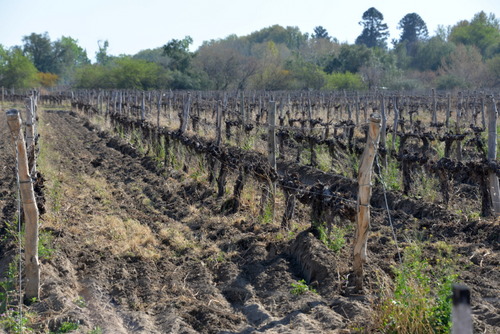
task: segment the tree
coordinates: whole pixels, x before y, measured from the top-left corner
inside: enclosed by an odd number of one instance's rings
[[[370,48],[375,47],[386,48],[386,40],[389,34],[387,24],[383,23],[382,22],[384,18],[381,12],[372,7],[363,13],[362,21],[358,23],[364,27],[362,32],[360,36],[359,35],[354,43],[358,45],[363,44]]]
[[[494,56],[500,52],[500,22],[493,13],[487,15],[483,10],[474,16],[471,22],[466,21],[462,21],[453,26],[450,33],[449,40],[457,44],[472,45],[478,48],[483,58],[487,59]]]
[[[86,51],[78,45],[78,41],[70,37],[62,36],[59,40],[55,41],[52,45],[53,60],[54,64],[53,67],[54,73],[60,75],[62,83],[67,84],[71,83],[73,79],[75,69],[91,63],[89,59],[88,59]]]
[[[500,87],[500,55],[498,55],[493,58],[489,59],[486,63],[488,76],[489,81],[488,84],[490,87]]]
[[[442,65],[439,71],[441,76],[438,80],[437,87],[440,89],[463,88],[480,88],[486,84],[484,78],[486,73],[486,69],[479,51],[475,46],[466,46],[460,43],[450,55],[448,59],[442,61]]]
[[[102,41],[98,41],[98,50],[96,53],[96,60],[97,64],[102,65],[107,65],[111,59],[111,57],[107,55],[107,50],[109,46],[109,44],[108,40],[106,40],[101,44]]]
[[[182,72],[186,71],[190,65],[193,55],[189,51],[189,46],[194,42],[190,36],[186,36],[183,40],[173,39],[163,46],[163,54],[171,58],[171,62],[169,66],[171,70],[178,70]]]
[[[426,24],[423,20],[417,13],[411,13],[404,16],[400,21],[397,28],[402,30],[400,38],[399,43],[405,44],[407,53],[407,55],[413,57],[416,52],[416,46],[419,41],[422,41],[428,38],[428,32]]]
[[[426,24],[422,18],[418,14],[414,13],[410,13],[405,15],[400,21],[397,28],[402,30],[399,43],[407,42],[410,43],[414,43],[420,40],[425,40],[428,36],[428,30]]]
[[[46,31],[43,35],[41,34],[32,33],[31,35],[23,37],[24,46],[23,47],[24,54],[30,59],[38,71],[43,72],[48,72],[55,73],[52,51],[52,46],[50,38]]]
[[[0,44],[0,86],[12,88],[29,88],[35,86],[37,83],[37,70],[31,61],[25,56],[20,48],[13,48],[10,50],[5,50]]]
[[[257,61],[255,57],[245,55],[238,51],[234,40],[230,39],[214,40],[204,43],[198,50],[193,64],[204,71],[208,76],[212,84],[212,88],[216,90],[225,90],[230,88],[245,89],[249,78],[257,71]]]
[[[448,42],[440,37],[438,36],[434,36],[426,41],[418,42],[416,45],[416,49],[415,54],[411,62],[411,67],[417,69],[421,71],[425,71],[429,70],[433,71],[437,71],[440,67],[443,61],[443,60],[447,59],[450,55],[456,48],[455,44]]]
[[[303,34],[298,27],[294,27],[288,26],[285,28],[279,25],[273,25],[273,26],[262,29],[258,31],[254,32],[244,38],[251,44],[259,44],[266,43],[271,41],[276,44],[282,44],[286,45],[288,49],[293,50],[298,50],[302,45],[306,43],[308,38],[308,34]]]
[[[327,30],[324,27],[320,26],[318,26],[314,28],[314,33],[312,36],[313,38],[318,39],[330,39],[330,35],[329,37]]]
[[[338,55],[330,59],[325,67],[324,71],[327,73],[339,72],[343,73],[346,72],[357,73],[361,67],[369,62],[373,54],[371,49],[364,45],[351,45],[345,44],[341,46],[340,51]]]

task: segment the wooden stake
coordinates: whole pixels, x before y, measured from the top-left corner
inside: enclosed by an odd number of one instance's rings
[[[491,98],[490,108],[488,110],[488,161],[493,162],[496,160],[497,138],[497,116],[498,116],[495,99]],[[498,178],[495,172],[491,168],[488,172],[489,185],[491,198],[494,214],[496,216],[500,216],[500,187]]]
[[[216,146],[219,147],[221,143],[222,137],[222,114],[221,101],[217,101],[216,104]]]
[[[453,285],[453,290],[452,299],[453,303],[452,314],[452,334],[473,334],[473,323],[472,319],[470,302],[471,302],[470,294],[470,290],[467,286],[459,285]]]
[[[270,165],[273,169],[276,169],[276,101],[270,101],[268,116],[268,161]],[[270,182],[270,189],[272,204],[271,202],[272,208],[272,221],[274,221],[275,213],[275,205],[276,187],[276,183]]]
[[[38,216],[39,214],[35,198],[32,181],[29,173],[27,156],[24,139],[21,132],[21,121],[19,111],[15,109],[11,109],[6,112],[8,124],[14,145],[17,145],[18,159],[18,171],[22,204],[25,220],[25,249],[26,295],[26,299],[39,298],[40,292],[40,272],[38,256]]]
[[[145,92],[142,92],[142,96],[141,109],[141,121],[145,122]]]
[[[370,224],[370,210],[371,188],[371,180],[372,168],[376,152],[378,147],[381,122],[381,116],[377,113],[373,113],[370,118],[368,137],[358,174],[358,180],[359,188],[357,204],[357,226],[354,243],[354,261],[353,266],[356,289],[362,291],[363,271],[363,265],[366,261],[366,247],[368,236],[368,232]]]
[[[189,119],[189,115],[191,103],[191,95],[189,91],[187,97],[185,104],[184,105],[183,112],[181,116],[181,120],[180,133],[184,133],[187,129]]]
[[[432,122],[435,126],[437,123],[437,105],[435,93],[435,89],[433,87],[432,92]]]

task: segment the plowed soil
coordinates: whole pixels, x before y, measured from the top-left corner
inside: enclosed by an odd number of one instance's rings
[[[121,138],[99,129],[77,114],[65,111],[43,111],[40,116],[40,170],[43,174],[46,212],[41,216],[41,234],[50,236],[47,248],[52,251],[41,259],[41,299],[28,308],[36,314],[32,326],[37,333],[56,332],[64,322],[79,323],[76,332],[85,333],[98,329],[106,333],[350,333],[359,328],[369,328],[381,282],[391,279],[391,266],[396,264],[397,252],[384,210],[373,210],[372,236],[368,242],[368,258],[365,294],[354,294],[350,288],[352,231],[347,237],[348,244],[338,253],[331,251],[308,231],[308,208],[299,207],[294,233],[279,231],[279,216],[274,223],[259,220],[254,208],[259,195],[247,194],[240,213],[228,215],[220,212],[225,198],[217,199],[215,191],[204,178],[176,169],[166,168],[157,163],[138,147],[133,147]],[[423,238],[433,237],[451,244],[460,266],[460,281],[471,287],[475,327],[480,333],[500,333],[500,268],[499,223],[493,220],[466,220],[451,213],[446,218],[414,217],[411,208],[402,207],[392,213],[397,231],[409,230]],[[3,111],[0,117],[0,219],[3,234],[7,233],[5,222],[13,221],[16,209],[13,153]],[[2,242],[0,269],[5,274],[8,263],[15,257],[16,249],[13,243]],[[291,293],[292,286],[304,278],[317,292]],[[201,163],[198,159],[179,157],[188,168]],[[404,248],[404,237],[399,245]]]

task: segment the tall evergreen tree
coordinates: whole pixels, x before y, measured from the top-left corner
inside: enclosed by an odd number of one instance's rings
[[[363,13],[362,21],[358,23],[364,27],[361,35],[356,38],[355,44],[363,44],[369,47],[375,47],[386,48],[386,40],[389,35],[388,28],[387,24],[382,22],[384,18],[381,12],[379,12],[376,8],[372,7]]]
[[[330,37],[328,34],[327,30],[323,27],[322,26],[318,26],[314,28],[314,32],[312,36],[313,38],[320,39],[329,39]]]
[[[409,13],[404,16],[400,21],[397,28],[402,30],[400,42],[405,42],[414,43],[420,40],[426,39],[428,36],[428,30],[426,24],[422,18],[418,14],[414,13]]]

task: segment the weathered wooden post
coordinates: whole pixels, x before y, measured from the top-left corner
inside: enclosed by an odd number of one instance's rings
[[[396,149],[395,145],[396,147],[397,130],[399,119],[398,100],[398,99],[396,96],[394,103],[394,118],[392,144],[392,150],[395,151]]]
[[[471,313],[471,308],[470,304],[471,300],[470,295],[470,291],[468,287],[463,285],[459,285],[455,284],[452,289],[452,300],[453,304],[452,313],[452,334],[473,334],[473,323]]]
[[[189,119],[189,115],[191,104],[191,94],[192,93],[188,92],[186,101],[183,108],[183,112],[181,116],[181,122],[180,129],[180,133],[184,133],[187,129]]]
[[[141,107],[141,121],[145,122],[145,93],[143,90],[142,94]]]
[[[18,168],[19,184],[22,204],[25,220],[25,256],[26,288],[25,295],[26,299],[39,298],[40,292],[40,272],[38,256],[38,216],[39,214],[37,206],[31,177],[29,173],[25,142],[21,130],[21,121],[19,111],[15,109],[11,109],[6,112],[7,120],[13,142],[16,147]]]
[[[495,99],[492,96],[490,103],[490,107],[488,110],[488,161],[493,162],[496,160],[497,150],[497,117],[498,117]],[[496,216],[500,216],[500,187],[498,177],[494,171],[490,169],[488,172],[489,186],[494,215]]]
[[[381,113],[381,120],[380,141],[380,145],[383,150],[383,156],[382,163],[385,169],[386,167],[387,169],[387,163],[386,144],[386,140],[387,120],[387,116],[385,110],[385,99],[383,95],[381,95],[381,103],[380,107]]]
[[[451,96],[449,93],[447,96],[448,103],[447,101],[447,106],[446,117],[445,124],[447,131],[449,128],[449,122],[451,111]]]
[[[435,90],[436,89],[432,88],[432,124],[437,125],[437,106]]]
[[[268,161],[272,169],[276,169],[276,101],[270,101],[268,111]],[[269,189],[264,191],[263,197],[267,197],[263,202],[262,210],[263,212],[266,206],[270,196],[271,198],[272,220],[274,222],[275,212],[275,206],[276,186],[276,182],[269,182]]]
[[[218,148],[221,144],[222,136],[222,113],[221,102],[219,99],[216,104],[216,145]]]
[[[163,95],[161,89],[158,93],[157,106],[157,127],[158,131],[160,127],[160,123],[161,105]]]
[[[363,265],[366,261],[366,247],[370,222],[371,177],[373,164],[379,143],[379,139],[381,118],[377,112],[370,116],[370,120],[367,141],[358,173],[358,184],[359,186],[357,204],[357,225],[354,243],[354,260],[353,265],[355,285],[358,291],[362,291],[363,273]]]
[[[29,173],[32,175],[36,168],[35,157],[35,126],[34,122],[35,118],[35,96],[33,91],[33,95],[31,95],[27,102],[26,111],[26,146],[27,152]]]

